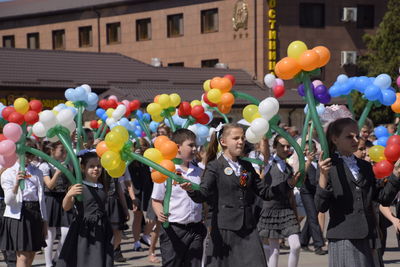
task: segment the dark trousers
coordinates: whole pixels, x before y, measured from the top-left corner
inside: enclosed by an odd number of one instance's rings
[[[303,228],[300,235],[300,240],[301,246],[308,246],[311,236],[313,240],[315,248],[319,248],[324,246],[324,241],[322,231],[319,224],[318,219],[318,212],[315,206],[314,199],[314,194],[304,194],[300,193],[301,197],[306,213],[306,220]]]
[[[5,259],[6,265],[7,263],[7,267],[15,267],[16,265],[16,252],[14,251],[2,251],[3,255]],[[5,204],[3,199],[1,199],[0,202],[0,220],[2,220],[2,219],[4,212],[5,208]],[[1,224],[1,221],[0,222]]]
[[[201,264],[203,252],[203,242],[207,232],[206,227],[201,223],[196,223],[185,225],[174,223],[170,223],[170,227],[166,228],[162,227],[160,233],[160,247],[162,259],[162,266],[167,267],[201,267]]]

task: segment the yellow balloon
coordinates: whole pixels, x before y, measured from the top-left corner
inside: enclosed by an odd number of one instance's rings
[[[17,98],[14,102],[14,107],[17,112],[21,114],[24,114],[29,111],[29,105],[28,101],[24,98]]]
[[[255,119],[257,118],[261,118],[262,117],[258,111],[257,113],[253,114],[253,115],[250,122],[251,122]]]
[[[211,80],[207,80],[203,83],[203,87],[204,91],[208,92],[209,90],[210,92],[211,88],[210,84]]]
[[[177,107],[181,102],[181,98],[178,94],[174,93],[170,95],[171,106]]]
[[[212,90],[208,91],[207,96],[208,100],[213,103],[217,103],[221,101],[221,95],[222,95],[220,90],[218,89],[210,89]]]
[[[155,115],[153,116],[152,114],[152,120],[156,122],[161,122],[165,119],[160,115]]]
[[[114,109],[112,108],[108,108],[110,109],[107,109],[106,113],[109,118],[111,118],[114,111]]]
[[[287,50],[288,57],[296,59],[299,59],[302,53],[308,49],[305,43],[301,41],[294,41],[290,43]]]
[[[119,151],[120,151],[124,144],[125,143],[123,137],[120,133],[113,131],[112,131],[108,133],[105,138],[105,142],[107,146],[110,150],[118,152]]]
[[[97,121],[99,125],[100,125],[104,122],[100,119]]]
[[[72,101],[67,101],[65,104],[66,106],[71,107],[75,107]]]
[[[253,120],[253,116],[257,113],[258,113],[258,106],[251,104],[252,105],[247,105],[243,110],[242,114],[244,119],[249,122],[251,122]]]
[[[161,113],[162,109],[160,104],[156,103],[151,103],[147,106],[146,110],[149,114],[153,116],[155,115],[159,115]]]
[[[56,110],[50,110],[52,111],[54,115],[58,115],[59,112]]]
[[[160,108],[165,109],[171,106],[171,101],[169,95],[165,94],[161,94],[158,99],[158,104],[162,107]]]
[[[158,149],[154,148],[150,148],[146,150],[143,155],[144,157],[152,161],[158,163],[156,164],[160,164],[163,159],[163,157],[161,153]]]
[[[120,165],[121,159],[119,154],[113,151],[110,150],[105,152],[104,153],[101,158],[101,164],[105,169],[110,170],[115,169]]]
[[[113,127],[111,131],[112,132],[114,132],[120,134],[123,140],[124,140],[123,143],[125,143],[129,138],[129,134],[126,128],[120,125]]]
[[[193,107],[197,105],[202,105],[201,101],[197,100],[193,100],[190,104],[192,108]]]
[[[384,155],[384,153],[385,147],[379,145],[375,145],[370,148],[368,152],[370,157],[372,161],[377,162],[381,161],[382,160],[386,159]]]
[[[114,169],[108,170],[107,171],[110,176],[114,178],[118,178],[122,176],[125,172],[126,168],[126,164],[125,162],[121,160],[119,165],[118,167]]]

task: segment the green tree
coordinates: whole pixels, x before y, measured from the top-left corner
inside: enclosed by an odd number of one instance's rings
[[[366,34],[363,38],[367,48],[367,52],[358,59],[358,67],[368,76],[376,76],[382,73],[386,73],[390,75],[394,83],[399,75],[400,57],[400,0],[388,0],[387,10],[375,33],[376,34]],[[385,107],[383,106],[372,110],[369,116],[375,123],[384,123],[393,122],[394,114],[390,107]],[[360,94],[354,93],[352,96],[354,104],[355,112],[360,115],[365,105],[366,101],[361,98]]]

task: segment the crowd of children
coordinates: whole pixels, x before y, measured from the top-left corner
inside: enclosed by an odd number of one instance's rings
[[[133,251],[142,251],[141,242],[149,246],[149,262],[160,263],[154,251],[159,238],[162,266],[264,266],[277,267],[282,240],[289,243],[288,267],[296,267],[299,263],[300,251],[311,251],[309,247],[312,238],[315,253],[319,255],[329,254],[329,267],[383,266],[382,259],[385,248],[385,220],[400,230],[400,221],[387,206],[393,204],[400,189],[400,171],[397,164],[391,176],[379,182],[374,176],[368,155],[371,127],[366,126],[359,132],[357,123],[349,118],[340,118],[330,123],[326,130],[330,151],[320,151],[317,140],[308,143],[305,148],[306,172],[303,185],[296,191],[296,185],[301,177],[296,159],[288,160],[292,153],[290,144],[282,135],[275,135],[270,142],[265,138],[251,150],[247,148],[243,126],[235,123],[219,126],[211,136],[206,150],[196,145],[196,135],[188,129],[179,129],[172,133],[163,123],[157,131],[157,135],[167,135],[177,144],[180,163],[176,165],[176,173],[189,181],[200,185],[200,190],[194,190],[189,182],[173,185],[168,215],[164,213],[163,202],[166,191],[165,183],[158,184],[151,181],[151,169],[140,162],[132,162],[123,177],[116,179],[109,177],[102,167],[94,149],[99,140],[93,140],[88,129],[85,150],[78,153],[83,177],[82,184],[71,185],[63,173],[50,163],[40,161],[31,154],[26,154],[26,171],[22,174],[18,161],[12,168],[0,168],[1,179],[0,198],[0,247],[9,266],[23,267],[32,265],[36,252],[44,250],[46,267],[80,266],[114,266],[114,261],[125,262],[120,245],[132,214]],[[28,139],[27,145],[39,148],[61,163],[66,160],[66,151],[61,143],[38,143]],[[326,243],[321,215],[328,211],[330,216],[327,228],[328,250],[324,250]],[[150,144],[146,138],[140,138],[135,153],[143,154]],[[305,211],[306,219],[301,229],[300,205]],[[246,161],[243,156],[260,160],[257,164]],[[57,234],[59,238],[57,251],[52,253]],[[25,180],[25,188],[21,190],[18,183]],[[77,195],[82,195],[82,201],[76,201]],[[323,159],[323,152],[329,157]]]

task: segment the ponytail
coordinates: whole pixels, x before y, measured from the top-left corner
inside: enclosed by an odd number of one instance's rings
[[[217,136],[217,132],[213,132],[210,139],[206,153],[206,157],[205,164],[206,165],[210,162],[216,158],[218,150],[218,144],[219,144]]]

